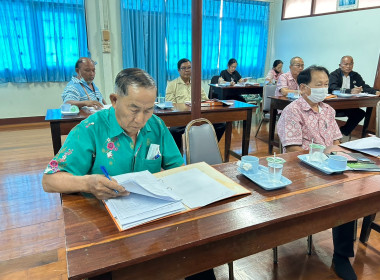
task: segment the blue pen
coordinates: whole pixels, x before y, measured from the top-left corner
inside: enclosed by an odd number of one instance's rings
[[[107,178],[111,181],[112,181],[105,167],[104,166],[100,166],[100,170],[101,169],[103,173],[106,177]],[[114,189],[115,193],[119,193],[117,192],[119,191],[115,190]]]

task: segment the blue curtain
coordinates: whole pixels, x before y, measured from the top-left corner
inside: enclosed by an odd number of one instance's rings
[[[178,75],[177,61],[183,58],[187,58],[191,60],[191,44],[192,40],[191,35],[191,1],[183,0],[167,0],[167,43],[168,47],[167,62],[168,80],[175,79]],[[220,12],[221,0],[216,0],[214,1],[203,1],[202,34],[202,79],[211,79],[212,76],[218,74],[219,47],[220,29]]]
[[[191,1],[185,0],[121,0],[121,13],[123,60],[123,67],[138,67],[144,69],[154,77],[158,84],[158,91],[160,95],[164,95],[167,80],[171,80],[178,77],[177,61],[183,58],[191,59]],[[238,60],[238,70],[243,76],[262,77],[265,65],[269,17],[269,3],[249,0],[204,0],[203,4],[202,31],[202,79],[209,79],[227,67],[227,60],[233,57]]]
[[[88,56],[87,37],[85,18],[84,0],[1,0],[0,5],[0,50],[2,58],[0,60],[0,83],[13,82],[17,83],[30,82],[46,82],[69,81],[73,73],[76,60],[81,56]]]
[[[165,63],[165,33],[166,28],[165,23],[165,2],[152,0],[121,0],[121,21],[122,43],[123,68],[137,67],[145,70],[157,81],[158,95],[165,95],[166,83],[167,79]]]
[[[238,0],[230,1],[223,0],[223,11],[222,30],[220,54],[220,70],[227,69],[227,63],[230,58],[235,58],[238,63],[237,71],[244,77],[248,76],[256,78],[263,77],[266,57],[269,17],[269,2],[262,2],[246,0]]]

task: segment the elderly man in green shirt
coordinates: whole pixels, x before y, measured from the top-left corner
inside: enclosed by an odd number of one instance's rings
[[[58,153],[50,162],[45,170],[42,182],[43,187],[46,192],[53,192],[66,193],[81,192],[93,194],[99,199],[107,199],[113,197],[129,195],[129,193],[121,186],[102,175],[101,166],[105,167],[110,175],[117,175],[131,172],[147,170],[153,173],[161,170],[174,168],[183,165],[183,159],[171,135],[164,122],[158,117],[153,114],[154,104],[157,92],[156,84],[151,76],[143,70],[135,68],[123,69],[117,76],[115,82],[115,94],[110,95],[112,105],[110,109],[100,111],[90,116],[75,127],[69,134],[64,144]],[[185,278],[187,280],[215,280],[213,269],[205,271]],[[154,145],[159,145],[159,151],[153,159],[147,158],[149,149]]]
[[[100,111],[90,116],[75,127],[69,134],[64,144],[55,157],[51,160],[46,169],[43,177],[42,184],[45,191],[50,192],[68,193],[77,192],[91,193],[99,199],[106,199],[129,194],[126,190],[115,182],[109,180],[103,175],[100,167],[104,166],[111,176],[126,173],[147,170],[153,173],[165,169],[175,168],[184,164],[183,159],[171,135],[164,122],[158,117],[153,114],[154,104],[157,92],[156,84],[151,76],[143,70],[135,68],[123,69],[117,76],[115,82],[115,93],[110,95],[112,105],[110,109]],[[159,145],[159,150],[153,159],[147,157],[148,152],[153,144]]]
[[[177,65],[178,71],[181,76],[176,79],[171,81],[167,84],[166,93],[166,101],[171,101],[174,103],[184,103],[191,100],[191,63],[189,59],[183,58],[178,61]],[[182,135],[185,130],[185,126],[179,127],[171,127],[170,131],[179,149],[182,150]],[[216,134],[218,141],[222,138],[225,130],[225,123],[216,123],[218,124],[213,124]],[[201,100],[204,101],[209,99],[206,94],[202,87],[201,89]]]

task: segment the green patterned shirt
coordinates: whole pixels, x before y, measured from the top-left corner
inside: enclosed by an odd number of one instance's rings
[[[62,171],[68,172],[74,175],[102,174],[100,166],[104,165],[109,174],[113,176],[125,173],[148,170],[152,173],[158,172],[162,169],[169,169],[181,166],[184,162],[182,157],[171,135],[164,122],[158,117],[154,115],[148,120],[146,124],[139,132],[135,146],[132,140],[124,131],[117,122],[114,107],[109,109],[100,111],[90,116],[75,127],[69,134],[64,144],[58,153],[50,162],[44,172],[50,174]],[[146,157],[151,144],[158,144],[160,148],[161,157],[153,160],[147,160]]]

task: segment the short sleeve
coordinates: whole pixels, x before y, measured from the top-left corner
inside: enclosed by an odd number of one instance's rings
[[[92,166],[94,153],[94,143],[91,138],[91,133],[88,132],[83,122],[79,124],[70,132],[65,141],[64,144],[60,150],[49,163],[44,172],[47,174],[51,174],[64,171],[70,173],[74,175],[83,175],[88,174]]]
[[[283,110],[277,125],[278,134],[282,144],[284,147],[292,145],[297,145],[301,146],[303,138],[302,134],[301,117],[298,113],[297,110],[290,107],[287,107]]]
[[[73,100],[74,101],[80,101],[80,94],[78,90],[72,85],[68,85],[64,90],[64,91],[62,94],[63,103]]]
[[[274,77],[272,70],[270,70],[267,75],[266,78],[266,80],[272,80]]]
[[[175,91],[175,80],[170,82],[167,85],[166,91],[165,98],[166,101],[170,101],[175,103],[176,102]]]

